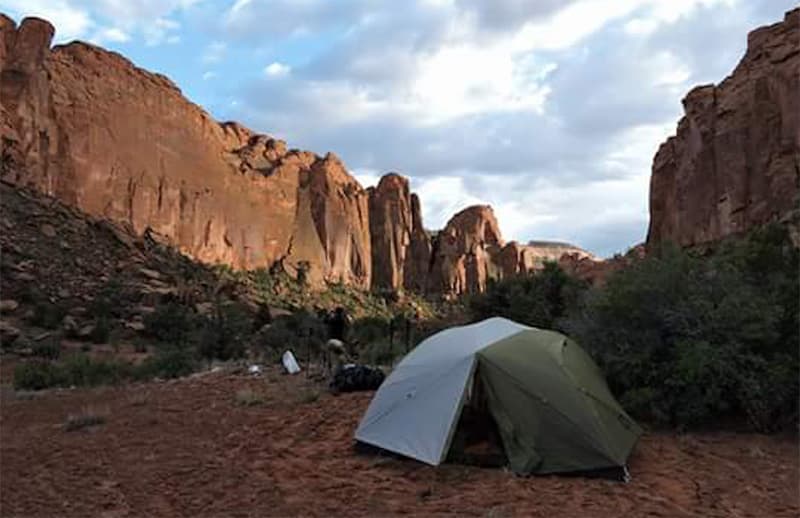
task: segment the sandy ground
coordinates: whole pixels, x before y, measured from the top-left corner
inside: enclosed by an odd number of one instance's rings
[[[556,477],[519,478],[505,471],[453,465],[434,468],[414,461],[354,453],[352,433],[372,394],[329,395],[303,376],[289,377],[270,371],[261,379],[221,372],[179,381],[110,388],[52,391],[31,397],[3,389],[0,411],[0,515],[29,517],[68,516],[136,517],[151,516],[459,516],[624,517],[743,516],[763,517],[798,516],[798,446],[792,438],[729,434],[649,434],[644,436],[631,460],[632,483],[624,484],[595,479]],[[65,430],[67,415],[87,412],[105,416],[104,424],[73,431]],[[247,387],[264,397],[262,405],[237,405],[236,394]]]

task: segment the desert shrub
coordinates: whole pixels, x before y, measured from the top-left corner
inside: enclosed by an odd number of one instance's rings
[[[390,323],[389,319],[380,317],[367,317],[355,320],[350,328],[350,340],[356,343],[363,344],[368,344],[387,339],[390,329]]]
[[[99,319],[102,318],[110,319],[113,317],[122,317],[124,309],[130,306],[134,298],[134,291],[126,287],[118,278],[111,278],[100,287],[95,297],[89,304],[87,308],[89,314]]]
[[[253,332],[253,319],[247,308],[240,304],[232,303],[224,304],[216,303],[212,314],[204,319],[199,329],[200,334],[198,340],[198,351],[203,358],[226,360],[242,357],[245,352],[245,338]]]
[[[314,403],[319,400],[320,395],[320,391],[316,389],[311,388],[300,391],[298,395],[297,400],[299,404],[309,404]]]
[[[197,324],[197,317],[193,310],[187,306],[176,301],[167,301],[156,306],[154,311],[144,317],[145,333],[162,343],[182,347],[188,345],[194,336]]]
[[[303,260],[298,262],[296,266],[296,280],[299,285],[304,286],[308,283],[308,278],[311,268],[311,262]]]
[[[798,251],[790,245],[784,229],[768,226],[745,239],[723,243],[716,251],[702,255],[667,246],[610,277],[604,288],[592,290],[570,317],[561,323],[582,343],[604,369],[610,385],[627,409],[644,420],[683,427],[710,424],[721,418],[745,417],[752,428],[767,431],[797,418],[798,384],[798,303],[800,287],[798,283]]]
[[[96,318],[94,326],[88,338],[95,344],[99,344],[108,342],[112,329],[111,318],[106,315],[101,315]]]
[[[262,405],[264,402],[264,396],[251,388],[245,388],[236,392],[234,400],[237,405],[246,407]]]
[[[83,386],[91,386],[118,383],[130,377],[132,366],[119,362],[111,362],[94,360],[84,354],[74,354],[59,362],[39,360],[22,363],[15,368],[14,375],[14,385],[16,389],[39,390],[54,387]]]
[[[40,342],[34,344],[32,348],[32,355],[36,357],[51,360],[57,359],[61,353],[61,349],[60,340],[56,337],[50,337]]]
[[[249,272],[250,279],[251,279],[256,293],[260,295],[263,300],[271,300],[274,294],[276,284],[276,280],[267,268],[259,268]]]
[[[291,349],[304,357],[314,354],[318,354],[327,339],[327,332],[324,324],[321,319],[305,310],[300,310],[288,316],[275,319],[271,325],[260,334],[259,341],[263,349],[269,352]]]
[[[169,347],[157,351],[155,355],[149,357],[134,370],[134,379],[145,380],[154,378],[169,379],[176,378],[188,375],[195,371],[198,363],[190,350],[183,348]]]
[[[557,328],[559,320],[567,314],[570,308],[575,306],[586,286],[583,282],[570,277],[555,263],[547,262],[541,271],[523,274],[498,281],[490,282],[485,292],[471,297],[468,302],[469,311],[474,320],[478,320],[496,316],[500,316],[537,327],[548,328]]]
[[[14,370],[13,384],[16,390],[41,390],[51,387],[63,385],[61,370],[52,362],[44,360],[37,360],[18,364]]]
[[[73,354],[59,362],[39,359],[18,364],[14,372],[14,387],[18,390],[40,390],[53,387],[112,385],[133,380],[148,380],[156,377],[164,379],[173,378],[187,375],[195,371],[197,363],[191,350],[170,347],[159,350],[154,356],[147,358],[140,366],[120,361],[96,360],[85,354]]]
[[[61,370],[60,385],[65,386],[91,386],[117,384],[130,378],[134,368],[126,363],[118,361],[112,361],[96,360],[84,354],[69,355],[61,364],[55,364],[57,369]]]
[[[33,314],[31,320],[31,324],[47,329],[58,329],[67,313],[66,309],[59,305],[46,300],[40,300],[33,306]]]
[[[69,414],[64,426],[66,431],[75,431],[106,423],[108,410],[99,411],[91,407],[84,407],[79,414]]]
[[[359,360],[363,363],[370,365],[392,365],[398,358],[403,356],[406,352],[403,344],[396,341],[391,343],[387,338],[369,343],[361,347],[359,354]]]

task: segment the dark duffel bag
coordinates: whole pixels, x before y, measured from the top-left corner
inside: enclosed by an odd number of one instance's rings
[[[331,390],[335,392],[347,392],[375,390],[381,385],[385,378],[385,374],[379,368],[373,368],[362,365],[345,365],[336,370],[331,380],[330,385]]]

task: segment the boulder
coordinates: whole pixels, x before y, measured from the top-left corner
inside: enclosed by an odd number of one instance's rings
[[[6,348],[13,344],[21,334],[19,330],[15,327],[9,323],[3,320],[0,320],[0,345],[4,348]]]
[[[0,313],[4,314],[8,313],[12,313],[18,309],[19,304],[16,300],[10,299],[0,300]]]

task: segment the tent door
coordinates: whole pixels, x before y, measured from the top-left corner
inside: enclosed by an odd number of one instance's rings
[[[488,399],[481,378],[476,369],[473,375],[447,456],[447,462],[488,467],[498,467],[507,465],[507,459],[497,425],[488,408]]]

